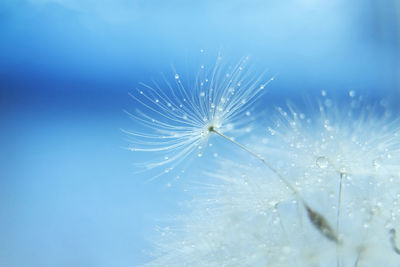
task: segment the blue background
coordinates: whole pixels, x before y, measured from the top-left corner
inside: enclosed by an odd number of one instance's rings
[[[14,267],[29,266],[135,266],[149,259],[147,253],[151,251],[151,240],[157,223],[179,209],[177,202],[185,197],[181,185],[167,187],[168,177],[147,183],[146,174],[135,174],[134,163],[138,155],[123,149],[128,143],[119,128],[132,128],[133,123],[122,110],[134,111],[136,103],[127,95],[141,82],[148,82],[164,73],[171,73],[171,65],[195,70],[201,48],[212,58],[220,51],[234,59],[249,55],[261,71],[265,68],[278,75],[263,100],[266,105],[274,104],[271,100],[312,94],[323,89],[334,92],[351,90],[376,97],[389,96],[394,102],[399,100],[400,90],[400,23],[400,4],[396,1],[361,0],[345,1],[290,0],[286,1],[254,0],[250,1],[116,0],[1,0],[0,6],[0,266]]]

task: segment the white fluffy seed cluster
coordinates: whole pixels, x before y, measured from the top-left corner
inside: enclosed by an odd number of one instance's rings
[[[239,151],[235,160],[219,159],[217,169],[205,175],[214,179],[215,183],[206,188],[207,197],[196,197],[188,205],[188,213],[181,216],[174,227],[163,229],[152,259],[146,266],[397,266],[400,261],[400,216],[400,122],[390,116],[388,107],[366,105],[352,90],[349,94],[350,103],[337,105],[323,93],[322,99],[310,113],[294,108],[291,104],[279,109],[271,116],[264,136],[248,136],[248,147],[277,169],[296,189],[301,197],[330,224],[338,236],[339,242],[332,242],[313,226],[298,196],[283,184],[274,173]],[[233,146],[231,151],[238,151]]]

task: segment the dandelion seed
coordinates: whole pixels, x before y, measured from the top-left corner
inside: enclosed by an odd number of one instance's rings
[[[338,239],[337,235],[327,221],[322,215],[317,212],[313,210],[308,206],[306,206],[307,213],[310,220],[315,227],[316,228],[326,237],[330,240],[335,241],[333,242],[339,243],[339,239]]]
[[[140,133],[131,131],[127,133],[136,138],[136,151],[170,153],[167,158],[154,163],[149,163],[145,166],[149,169],[168,164],[172,165],[170,169],[175,168],[176,164],[188,157],[195,149],[208,140],[211,133],[215,133],[231,142],[257,158],[279,178],[301,201],[307,209],[311,221],[323,235],[333,240],[326,232],[328,224],[322,215],[315,213],[310,213],[311,208],[293,185],[274,167],[259,155],[225,135],[224,132],[230,129],[232,124],[244,116],[249,117],[251,113],[245,110],[260,94],[268,82],[260,85],[260,78],[250,79],[243,75],[244,60],[236,66],[228,77],[221,75],[222,71],[217,64],[210,76],[210,80],[206,77],[198,80],[191,92],[186,90],[180,80],[179,75],[175,73],[176,87],[168,86],[169,94],[165,93],[158,87],[145,86],[149,90],[149,94],[141,94],[145,99],[140,99],[133,95],[132,97],[160,118],[155,119],[147,113],[140,113],[140,116],[130,114],[137,121],[150,128],[155,134]],[[324,222],[324,226],[318,225],[311,215],[318,215],[319,221]],[[179,106],[181,109],[174,110],[168,109],[170,105]],[[287,112],[278,109],[284,117],[288,116]],[[188,119],[182,121],[182,110]],[[188,103],[183,104],[181,99],[189,99]],[[201,151],[196,154],[199,158],[204,155]],[[209,87],[204,88],[203,79]]]
[[[400,248],[398,247],[396,241],[397,243],[397,232],[396,230],[392,228],[389,232],[390,236],[390,241],[392,248],[394,252],[400,255]]]
[[[141,105],[143,110],[128,114],[138,123],[137,127],[142,126],[144,130],[136,130],[124,131],[130,136],[132,144],[136,151],[151,152],[159,156],[159,160],[140,164],[145,169],[151,169],[168,165],[172,169],[194,152],[196,148],[206,142],[210,136],[210,127],[223,133],[233,129],[232,125],[246,122],[250,113],[246,109],[259,97],[270,80],[263,82],[261,76],[255,77],[243,71],[248,59],[241,60],[235,67],[229,69],[229,78],[224,75],[226,69],[221,64],[219,58],[214,68],[209,72],[202,70],[198,75],[195,83],[185,87],[179,75],[175,73],[173,85],[167,79],[162,87],[156,83],[152,86],[141,84],[143,88],[137,90],[140,94],[131,94],[132,98]],[[202,153],[197,153],[200,158]]]

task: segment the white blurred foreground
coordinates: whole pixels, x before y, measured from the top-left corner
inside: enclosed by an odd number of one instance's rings
[[[365,104],[362,98],[350,91],[347,103],[335,103],[323,93],[323,98],[312,112],[297,110],[291,105],[281,108],[271,117],[266,135],[254,134],[246,140],[250,148],[277,169],[299,192],[297,196],[270,170],[257,162],[248,160],[249,155],[243,154],[234,161],[218,158],[218,166],[216,170],[206,175],[213,178],[215,183],[206,187],[207,197],[196,197],[188,205],[190,211],[179,218],[175,226],[162,229],[160,238],[157,242],[153,260],[145,266],[396,266],[400,260],[399,216],[400,210],[400,122],[394,118],[384,101],[375,105]],[[338,236],[339,242],[334,242],[326,237],[311,221],[299,197],[303,199],[328,222]],[[232,154],[238,149],[232,145]]]

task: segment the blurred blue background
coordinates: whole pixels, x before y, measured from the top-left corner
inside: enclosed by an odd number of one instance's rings
[[[339,91],[354,90],[358,93],[389,97],[398,102],[400,93],[400,1],[359,0],[347,1],[290,0],[286,1],[252,0],[191,1],[175,0],[1,0],[0,6],[0,266],[12,267],[29,266],[135,266],[146,261],[151,250],[150,240],[158,221],[179,209],[177,202],[185,197],[181,186],[167,187],[168,178],[146,183],[146,175],[134,174],[136,154],[123,149],[128,143],[119,128],[132,128],[133,124],[122,110],[134,111],[136,104],[128,95],[138,84],[159,77],[161,72],[170,73],[171,65],[195,67],[200,49],[204,49],[211,57],[219,51],[234,58],[250,55],[256,64],[279,75],[269,87],[271,98],[265,97],[266,104],[276,97],[299,96],[322,90]]]

